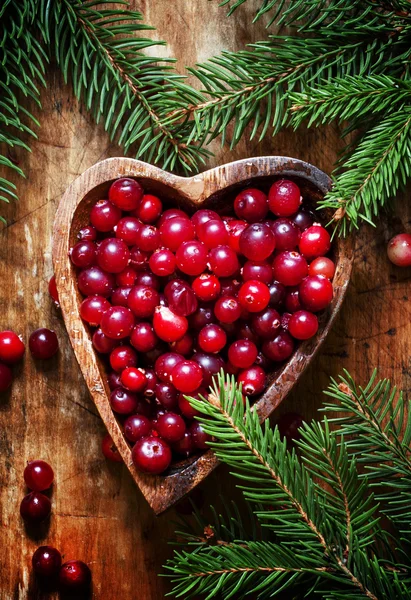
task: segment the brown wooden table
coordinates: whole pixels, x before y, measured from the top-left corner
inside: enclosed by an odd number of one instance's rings
[[[166,541],[173,539],[175,512],[171,511],[156,519],[139,493],[125,468],[103,460],[99,446],[105,430],[89,397],[60,319],[50,300],[46,286],[52,273],[51,236],[54,214],[63,191],[74,178],[98,160],[121,153],[77,102],[57,71],[52,69],[48,78],[48,89],[42,93],[43,111],[30,107],[42,124],[31,155],[19,150],[15,154],[28,179],[17,179],[20,201],[0,208],[9,223],[1,232],[0,329],[10,328],[22,334],[27,341],[31,331],[41,326],[56,329],[60,343],[59,356],[40,366],[27,354],[23,363],[16,368],[12,392],[0,398],[0,600],[43,599],[31,578],[30,557],[37,546],[46,543],[61,548],[66,559],[78,558],[87,561],[93,572],[95,598],[107,600],[160,600],[169,588],[166,580],[157,576],[171,551]],[[386,258],[386,242],[394,234],[410,227],[410,211],[401,195],[396,204],[396,216],[375,229],[363,228],[357,238],[354,273],[346,302],[333,331],[311,369],[278,412],[296,410],[308,418],[315,415],[330,377],[349,369],[359,382],[365,382],[375,367],[407,392],[411,388],[409,283],[411,271],[393,267]],[[169,42],[168,52],[177,57],[180,70],[225,49],[233,50],[264,37],[263,22],[251,26],[252,1],[247,3],[229,20],[217,2],[178,0],[168,3],[145,0],[139,4],[148,22],[157,27],[156,36]],[[340,144],[337,130],[321,129],[293,134],[290,130],[262,143],[243,140],[234,151],[216,146],[216,157],[209,161],[209,166],[253,155],[278,154],[302,158],[329,172]],[[53,514],[49,528],[36,538],[26,531],[19,515],[19,504],[25,492],[22,473],[27,460],[41,457],[52,464],[57,479],[52,493]],[[202,485],[207,503],[231,486],[222,467]]]

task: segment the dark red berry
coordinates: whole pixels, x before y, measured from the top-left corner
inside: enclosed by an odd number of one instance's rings
[[[242,285],[238,293],[238,301],[243,308],[250,312],[259,312],[263,310],[267,307],[270,300],[270,294],[268,286],[259,280],[249,280]]]
[[[110,397],[110,404],[113,411],[119,414],[126,415],[133,413],[137,411],[138,405],[138,400],[137,396],[133,393],[129,391],[122,388],[117,388],[111,392]]]
[[[175,387],[171,383],[161,382],[156,385],[155,390],[155,395],[158,401],[164,409],[168,410],[172,410],[176,408],[178,403],[178,393]]]
[[[0,363],[0,393],[2,393],[6,391],[11,385],[12,381],[12,372],[9,366],[6,365],[2,363]]]
[[[224,347],[227,341],[227,336],[223,328],[216,324],[210,324],[201,329],[198,335],[198,343],[200,347],[204,352],[209,353],[217,353],[221,351]]]
[[[281,317],[275,308],[268,307],[263,311],[252,316],[251,322],[253,330],[258,337],[265,339],[271,339],[276,336],[281,325]]]
[[[133,347],[140,352],[144,353],[148,352],[152,350],[157,346],[159,339],[155,333],[151,323],[143,321],[137,323],[131,333],[130,342]]]
[[[149,435],[152,429],[152,425],[150,420],[145,416],[141,414],[135,414],[129,416],[124,423],[124,434],[127,439],[128,440],[133,443],[145,436]]]
[[[187,214],[183,211],[179,209],[175,208],[171,208],[164,211],[159,218],[159,219],[157,224],[159,228],[165,222],[176,217],[183,218],[189,220],[189,218]]]
[[[133,246],[137,244],[138,238],[138,233],[141,227],[141,223],[138,219],[133,217],[128,216],[121,219],[117,224],[114,229],[115,229],[116,238],[118,238],[127,244],[127,246]]]
[[[138,359],[137,354],[130,346],[118,346],[111,351],[110,358],[110,364],[114,371],[120,372],[128,367],[136,367]]]
[[[20,514],[24,521],[31,525],[36,525],[48,518],[51,512],[51,503],[49,498],[40,492],[32,491],[22,499],[20,506]]]
[[[289,180],[284,179],[276,182],[270,188],[268,196],[268,202],[270,210],[278,217],[285,217],[293,215],[299,208],[302,201],[300,189],[295,183]]]
[[[82,592],[87,590],[90,586],[92,577],[90,569],[84,562],[77,560],[73,560],[65,562],[60,569],[58,577],[59,585],[64,590],[75,592]]]
[[[58,340],[55,332],[46,328],[41,328],[36,330],[30,335],[29,342],[29,349],[34,358],[43,360],[48,359],[55,355],[59,348]]]
[[[294,349],[294,343],[292,338],[287,331],[280,331],[276,337],[263,343],[262,350],[265,356],[271,360],[277,362],[281,362],[287,360],[291,355]]]
[[[116,238],[107,238],[100,243],[97,252],[97,262],[100,268],[107,272],[114,273],[119,273],[125,269],[130,259],[130,253],[126,244],[123,240]]]
[[[159,218],[162,212],[163,208],[161,200],[156,196],[149,194],[145,194],[142,199],[134,213],[137,218],[144,223],[148,224],[155,223]]]
[[[245,369],[250,367],[255,361],[257,357],[258,351],[256,345],[252,341],[245,339],[236,341],[228,348],[228,359],[232,365],[238,368]]]
[[[185,274],[193,276],[200,275],[205,269],[207,264],[208,254],[206,245],[201,242],[196,240],[183,242],[178,248],[176,255],[176,262],[179,269]]]
[[[272,266],[267,262],[264,261],[260,262],[248,261],[243,265],[242,276],[243,281],[254,280],[258,280],[263,282],[268,285],[270,285],[274,279]]]
[[[209,302],[215,300],[220,295],[221,285],[219,279],[215,275],[206,273],[195,278],[192,284],[192,289],[195,294],[197,298],[205,302]]]
[[[266,194],[259,190],[253,188],[249,188],[244,190],[238,194],[234,201],[234,209],[235,213],[239,219],[243,219],[250,223],[252,223],[263,220],[266,216],[268,212],[268,203]]]
[[[315,220],[315,214],[310,211],[302,207],[296,214],[291,217],[291,219],[299,228],[302,231],[312,226]]]
[[[56,279],[54,275],[49,279],[48,290],[49,294],[52,299],[57,307],[60,308],[59,297],[56,283]]]
[[[188,283],[180,279],[174,279],[167,284],[164,289],[164,295],[170,309],[179,316],[188,316],[192,314],[197,310],[198,302],[194,292]]]
[[[104,272],[99,266],[93,266],[80,272],[77,282],[79,290],[84,296],[93,295],[100,295],[106,297],[110,296],[115,286],[115,279],[113,274]]]
[[[99,329],[93,334],[92,341],[93,345],[97,352],[104,354],[109,354],[117,346],[119,342],[117,340],[109,338],[103,333],[101,329]]]
[[[306,277],[300,285],[299,288],[299,296],[302,306],[311,312],[317,312],[326,308],[331,303],[333,296],[333,287],[331,282],[323,276],[316,275]]]
[[[108,200],[99,200],[92,208],[90,214],[90,221],[97,231],[102,232],[108,232],[114,229],[115,226],[121,218],[122,214],[120,209]]]
[[[270,227],[263,223],[254,223],[256,224],[249,225],[242,233],[239,241],[241,253],[250,260],[255,261],[263,261],[269,257],[275,248],[275,237]]]
[[[297,225],[292,220],[285,218],[280,218],[271,222],[271,228],[275,236],[276,246],[276,250],[281,251],[295,249],[298,245],[301,235],[301,231]]]
[[[154,289],[145,285],[135,285],[132,289],[128,297],[128,307],[141,319],[149,317],[153,315],[155,309],[159,304],[160,297],[158,292]]]
[[[213,354],[208,354],[200,352],[196,352],[191,359],[202,367],[203,380],[202,384],[204,388],[208,388],[213,383],[213,379],[215,375],[219,374],[222,369],[224,370],[225,366],[224,360],[220,356]]]
[[[176,265],[176,258],[174,254],[169,249],[163,248],[155,251],[151,256],[149,260],[149,264],[150,268],[155,275],[163,277],[171,275],[175,271]]]
[[[136,279],[139,274],[136,269],[131,266],[128,266],[122,271],[116,275],[115,281],[118,286],[127,287],[132,287],[136,283]]]
[[[14,364],[18,362],[23,358],[25,351],[25,345],[21,339],[17,334],[10,330],[5,330],[0,332],[0,361],[1,361],[7,364]]]
[[[294,286],[296,287],[291,287],[287,289],[284,305],[285,309],[290,313],[293,313],[303,308],[300,301],[299,292],[299,286]]]
[[[107,299],[101,296],[89,296],[83,300],[80,306],[80,314],[81,318],[91,325],[94,326],[98,326],[100,323],[103,315],[111,306]]]
[[[156,429],[161,437],[161,438],[170,443],[177,442],[183,438],[186,430],[186,426],[183,418],[179,415],[171,412],[167,412],[158,417],[156,424]]]
[[[127,367],[122,371],[121,376],[121,383],[123,387],[130,391],[137,393],[143,392],[147,384],[147,380],[143,371],[134,367]]]
[[[54,473],[52,467],[46,462],[42,460],[32,460],[26,465],[23,476],[26,484],[29,489],[40,492],[46,490],[52,485],[54,478]]]
[[[103,438],[101,447],[104,457],[110,461],[119,463],[123,461],[121,456],[110,435],[107,433]]]
[[[280,253],[274,258],[273,265],[274,276],[277,281],[287,286],[295,286],[301,283],[301,282],[308,273],[308,266],[305,258],[295,251],[285,251]]]
[[[168,444],[163,440],[156,436],[148,436],[138,440],[132,450],[132,457],[135,467],[142,472],[154,474],[160,474],[168,468],[171,462],[172,456],[171,450]]]
[[[110,202],[122,210],[127,211],[132,211],[137,209],[143,197],[143,188],[135,179],[127,178],[120,178],[113,182],[113,183],[109,189],[108,195]]]
[[[58,574],[62,561],[60,552],[55,548],[51,546],[40,546],[34,553],[32,557],[32,564],[33,570],[38,577],[46,579],[54,579]]]
[[[208,209],[200,209],[193,214],[191,218],[191,222],[192,222],[196,230],[204,223],[210,220],[218,220],[222,218],[215,211]]]
[[[283,305],[286,295],[286,289],[284,285],[276,281],[274,281],[269,287],[270,297],[269,306],[278,309]]]
[[[160,237],[162,245],[170,249],[171,251],[176,252],[182,243],[194,240],[195,234],[194,226],[187,216],[181,216],[165,220],[159,227]]]
[[[171,382],[179,392],[190,393],[195,391],[201,386],[203,379],[203,372],[201,366],[192,360],[184,360],[175,365],[171,374]]]
[[[217,300],[214,307],[214,312],[217,319],[223,323],[232,323],[236,321],[240,318],[241,314],[241,307],[239,302],[236,298],[228,296],[224,296]]]
[[[122,306],[114,306],[107,309],[104,313],[101,319],[101,329],[107,337],[115,339],[122,339],[129,336],[131,333],[135,324],[135,318],[133,313],[129,308]]]
[[[192,441],[195,448],[203,450],[208,448],[208,442],[211,441],[211,437],[205,432],[201,424],[195,421],[191,425],[189,429],[192,437]]]
[[[299,245],[300,252],[307,258],[311,259],[316,257],[323,256],[329,251],[331,244],[330,236],[327,230],[318,224],[314,224],[302,233]]]
[[[253,366],[240,372],[237,377],[237,383],[242,385],[242,391],[245,395],[250,396],[255,396],[261,394],[264,390],[267,384],[267,379],[265,371],[259,366]]]
[[[85,240],[94,241],[97,239],[97,231],[94,226],[90,225],[88,225],[80,229],[80,230],[77,235],[77,238],[81,240]]]
[[[318,321],[317,317],[313,313],[303,310],[294,313],[291,317],[288,324],[288,330],[291,335],[296,339],[300,340],[304,340],[308,339],[312,337],[317,333],[318,329]]]
[[[97,248],[95,243],[90,241],[85,240],[77,243],[70,251],[70,259],[74,265],[80,268],[88,268],[96,263],[97,255]]]
[[[309,275],[322,275],[326,277],[331,280],[334,276],[335,272],[335,266],[334,262],[330,259],[326,257],[319,257],[314,259],[309,266]]]
[[[182,439],[172,445],[173,449],[176,453],[186,457],[189,457],[193,453],[194,449],[191,433],[188,431],[186,431]]]
[[[137,246],[133,246],[130,251],[130,263],[137,271],[141,271],[147,268],[150,254],[141,250]]]
[[[171,375],[172,371],[176,365],[184,360],[183,357],[178,354],[171,352],[162,354],[156,361],[155,366],[155,372],[158,378],[163,382],[170,383],[171,381]]]

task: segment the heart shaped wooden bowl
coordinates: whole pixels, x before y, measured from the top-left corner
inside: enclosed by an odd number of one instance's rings
[[[118,177],[136,177],[142,184],[145,191],[158,195],[166,207],[178,206],[190,212],[201,207],[213,208],[224,214],[232,213],[233,200],[240,190],[250,186],[258,187],[266,191],[274,180],[283,177],[292,179],[300,186],[304,199],[316,203],[330,187],[330,178],[318,169],[302,161],[285,157],[262,157],[238,161],[215,168],[190,178],[179,177],[142,162],[127,158],[111,158],[94,165],[74,181],[63,196],[55,218],[53,249],[54,268],[61,307],[70,341],[94,402],[127,467],[152,508],[158,514],[173,504],[205,478],[218,464],[213,452],[209,451],[173,465],[164,475],[156,476],[142,474],[136,470],[132,462],[130,448],[110,406],[105,365],[92,347],[90,332],[80,318],[79,309],[82,298],[77,288],[76,273],[69,259],[69,249],[76,243],[78,230],[87,223],[91,206],[99,199],[106,198],[110,184]],[[266,419],[284,399],[313,358],[327,334],[341,306],[350,277],[353,255],[352,241],[348,239],[336,239],[333,246],[333,257],[336,263],[336,273],[333,281],[334,298],[329,308],[320,315],[320,329],[315,337],[299,345],[290,360],[269,374],[269,386],[255,404],[262,421]],[[328,221],[329,215],[325,214],[321,217]]]

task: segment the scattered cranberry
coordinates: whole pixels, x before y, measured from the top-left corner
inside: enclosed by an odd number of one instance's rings
[[[167,284],[164,289],[164,295],[170,309],[178,315],[186,317],[192,314],[197,310],[198,302],[194,292],[188,283],[180,279],[174,279]]]
[[[171,381],[171,374],[173,370],[176,365],[184,360],[183,357],[176,353],[171,352],[162,354],[156,361],[155,366],[155,372],[158,378],[163,382],[170,383]]]
[[[303,231],[312,226],[315,220],[315,215],[309,210],[301,208],[296,214],[289,218],[298,226],[301,231]]]
[[[319,224],[315,224],[303,232],[299,244],[300,252],[307,258],[311,259],[316,257],[323,256],[328,252],[331,246],[330,236],[326,229]]]
[[[49,359],[57,353],[59,346],[57,337],[54,331],[44,328],[39,328],[30,335],[29,342],[29,349],[34,358],[41,359]]]
[[[387,249],[387,254],[390,261],[395,265],[401,267],[407,267],[411,266],[411,234],[403,233],[404,234],[399,234],[394,237],[389,241]]]
[[[126,211],[136,210],[138,208],[143,197],[143,188],[136,180],[129,178],[120,178],[113,182],[109,190],[108,195],[110,202],[120,209]]]
[[[308,271],[309,275],[322,275],[326,277],[331,280],[333,279],[335,272],[335,266],[334,262],[330,259],[326,257],[318,257],[311,262],[309,266],[309,270]]]
[[[301,439],[301,434],[299,430],[304,422],[302,416],[296,413],[286,413],[280,417],[277,423],[277,426],[281,437],[285,437],[288,443],[292,445],[295,441]]]
[[[300,190],[298,186],[293,182],[289,180],[284,179],[276,182],[270,188],[268,196],[268,202],[270,210],[278,217],[288,217],[295,213],[299,208],[302,201]]]
[[[50,279],[48,285],[48,291],[50,296],[54,302],[57,307],[59,307],[60,306],[59,299],[55,276],[53,275]]]
[[[2,363],[0,363],[0,393],[2,393],[6,391],[11,385],[12,381],[12,372],[10,368],[6,365]]]
[[[101,446],[104,457],[112,462],[116,462],[118,463],[123,462],[122,458],[110,435],[107,433],[104,437],[102,441],[102,445]]]
[[[275,236],[276,248],[278,251],[291,250],[295,249],[298,245],[301,235],[301,231],[297,225],[292,220],[285,218],[280,218],[271,222],[271,228]]]
[[[79,242],[71,249],[70,254],[70,259],[74,265],[80,268],[86,268],[90,267],[95,264],[97,255],[97,248],[94,242],[85,240]]]
[[[141,322],[137,323],[131,333],[130,342],[133,347],[140,352],[144,353],[148,352],[152,350],[157,346],[159,339],[155,333],[151,323],[143,321],[139,321]]]
[[[208,255],[207,248],[202,242],[195,240],[184,242],[180,245],[176,253],[176,260],[178,268],[185,274],[193,276],[199,275],[206,269]]]
[[[212,219],[200,224],[196,229],[198,239],[206,245],[206,247],[210,249],[215,248],[220,245],[224,245],[228,244],[228,233],[224,224],[221,219]]]
[[[197,211],[192,215],[191,220],[196,230],[204,223],[210,220],[220,220],[221,218],[216,212],[210,209],[201,209]]]
[[[193,225],[189,219],[186,217],[175,217],[167,220],[162,223],[159,228],[161,242],[163,246],[169,248],[172,252],[176,252],[183,243],[194,239],[195,235],[195,230]]]
[[[24,470],[24,479],[27,486],[31,490],[40,492],[46,490],[52,485],[54,478],[54,473],[52,467],[46,462],[42,460],[33,460],[27,464]]]
[[[234,211],[239,219],[243,219],[251,223],[264,220],[268,212],[268,203],[266,194],[257,189],[250,188],[239,193],[234,202]]]
[[[290,287],[286,293],[284,304],[285,308],[289,313],[293,313],[303,308],[300,301],[299,290],[299,286],[293,286],[295,287]]]
[[[317,312],[326,308],[331,303],[333,296],[333,288],[331,282],[323,276],[316,275],[306,277],[301,284],[299,290],[300,301],[305,308],[310,311]]]
[[[97,329],[93,335],[92,340],[93,346],[97,352],[104,354],[109,354],[115,348],[116,348],[119,342],[117,340],[109,338],[103,333],[101,329]]]
[[[191,334],[186,333],[183,337],[176,341],[169,343],[170,348],[172,351],[182,355],[182,356],[186,356],[191,355],[193,350],[194,342],[193,338]]]
[[[140,318],[146,318],[152,316],[156,307],[159,303],[160,298],[158,293],[154,288],[143,285],[135,285],[132,289],[128,297],[128,307]]]
[[[47,518],[48,518],[51,512],[51,503],[48,497],[41,493],[36,491],[32,491],[22,499],[20,506],[20,514],[24,521],[31,525],[35,525],[41,523]]]
[[[175,387],[171,383],[163,382],[159,382],[155,387],[155,395],[158,401],[162,406],[165,410],[171,410],[175,409],[178,403],[178,393]]]
[[[203,379],[203,374],[201,366],[192,360],[185,360],[176,364],[171,373],[171,381],[178,391],[186,393],[194,392],[196,390],[201,386]]]
[[[214,376],[218,375],[225,367],[224,361],[221,357],[214,354],[209,354],[200,352],[196,352],[191,359],[195,362],[202,368],[203,380],[202,384],[206,389],[213,384],[213,380]]]
[[[257,357],[258,351],[256,345],[252,341],[245,339],[241,340],[238,340],[231,345],[228,350],[228,358],[231,364],[236,367],[243,369],[250,367],[255,361]]]
[[[270,285],[274,279],[272,266],[267,262],[259,262],[247,261],[243,267],[242,273],[242,277],[244,281],[253,280],[258,280]]]
[[[81,229],[77,235],[78,239],[82,240],[95,241],[97,238],[97,231],[95,227],[91,225],[87,225]]]
[[[151,256],[149,260],[149,266],[154,274],[163,277],[171,275],[175,271],[176,265],[176,258],[174,254],[169,249],[163,248],[155,251]]]
[[[217,319],[223,323],[232,323],[236,321],[240,318],[241,314],[241,306],[239,302],[235,297],[226,296],[219,299],[216,303],[214,308],[214,312]]]
[[[186,431],[182,439],[172,445],[173,449],[176,453],[181,455],[185,457],[189,457],[193,453],[194,449],[193,441],[191,433],[188,431]],[[191,418],[193,417],[188,417]]]
[[[62,561],[60,552],[55,548],[51,546],[40,546],[34,553],[32,557],[32,564],[33,570],[38,577],[46,579],[53,579],[58,575]]]
[[[88,590],[91,584],[92,575],[90,569],[84,562],[77,560],[71,560],[73,561],[68,561],[61,566],[58,577],[59,585],[64,589],[71,592],[82,592]]]
[[[147,436],[137,441],[132,450],[132,458],[135,466],[139,471],[152,474],[160,474],[168,468],[171,462],[172,456],[171,450],[168,444],[162,439],[156,436]]]
[[[179,409],[184,417],[191,420],[196,416],[200,414],[197,410],[193,408],[191,404],[184,394],[179,394],[178,401],[178,405]],[[200,388],[194,393],[190,394],[190,397],[197,399],[202,400],[202,398],[207,398],[207,390],[204,388]]]
[[[1,332],[0,333],[0,361],[1,361],[7,364],[14,364],[18,362],[23,358],[25,351],[25,345],[21,339],[17,334],[10,330],[6,330]]]
[[[261,312],[254,315],[251,321],[252,329],[259,338],[266,339],[272,339],[277,333],[281,325],[281,319],[280,315],[276,309],[268,307]]]

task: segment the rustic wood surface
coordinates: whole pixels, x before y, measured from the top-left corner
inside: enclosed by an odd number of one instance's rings
[[[13,389],[0,399],[0,600],[38,600],[57,596],[41,594],[32,580],[30,566],[31,554],[38,545],[48,543],[61,549],[66,559],[78,558],[88,562],[94,574],[93,598],[108,600],[159,600],[170,589],[167,580],[157,577],[172,549],[166,543],[173,538],[175,509],[155,518],[125,467],[107,463],[101,456],[100,443],[105,430],[86,388],[63,325],[48,296],[47,283],[52,273],[51,236],[55,210],[65,189],[80,173],[100,159],[121,153],[77,102],[57,71],[50,70],[48,89],[42,95],[43,111],[31,108],[42,124],[32,155],[17,151],[14,156],[27,175],[27,180],[16,180],[21,200],[1,209],[9,224],[1,232],[0,294],[1,308],[0,327],[19,331],[27,341],[30,331],[43,326],[55,329],[61,343],[58,357],[42,365],[29,356],[16,368]],[[411,271],[394,268],[386,259],[386,243],[393,234],[411,227],[411,212],[401,195],[396,204],[396,215],[375,230],[365,227],[357,237],[353,277],[346,301],[330,336],[314,362],[277,414],[295,409],[307,418],[314,416],[323,399],[321,393],[331,376],[336,377],[345,367],[360,381],[365,381],[375,366],[408,393],[411,388],[409,283]],[[251,26],[251,1],[242,6],[235,16],[227,20],[217,2],[177,0],[168,3],[145,0],[138,7],[158,30],[156,35],[169,41],[168,52],[177,57],[180,70],[223,49],[237,49],[264,36],[264,22]],[[233,152],[220,148],[208,167],[248,156],[272,154],[294,156],[307,161],[329,173],[340,144],[336,129],[294,133],[286,132],[262,143],[242,141]],[[41,457],[53,465],[57,479],[52,492],[53,513],[50,524],[43,532],[27,532],[19,517],[19,504],[25,492],[22,474],[27,460]],[[230,495],[233,485],[221,466],[201,485],[206,505],[214,501],[220,492]]]

